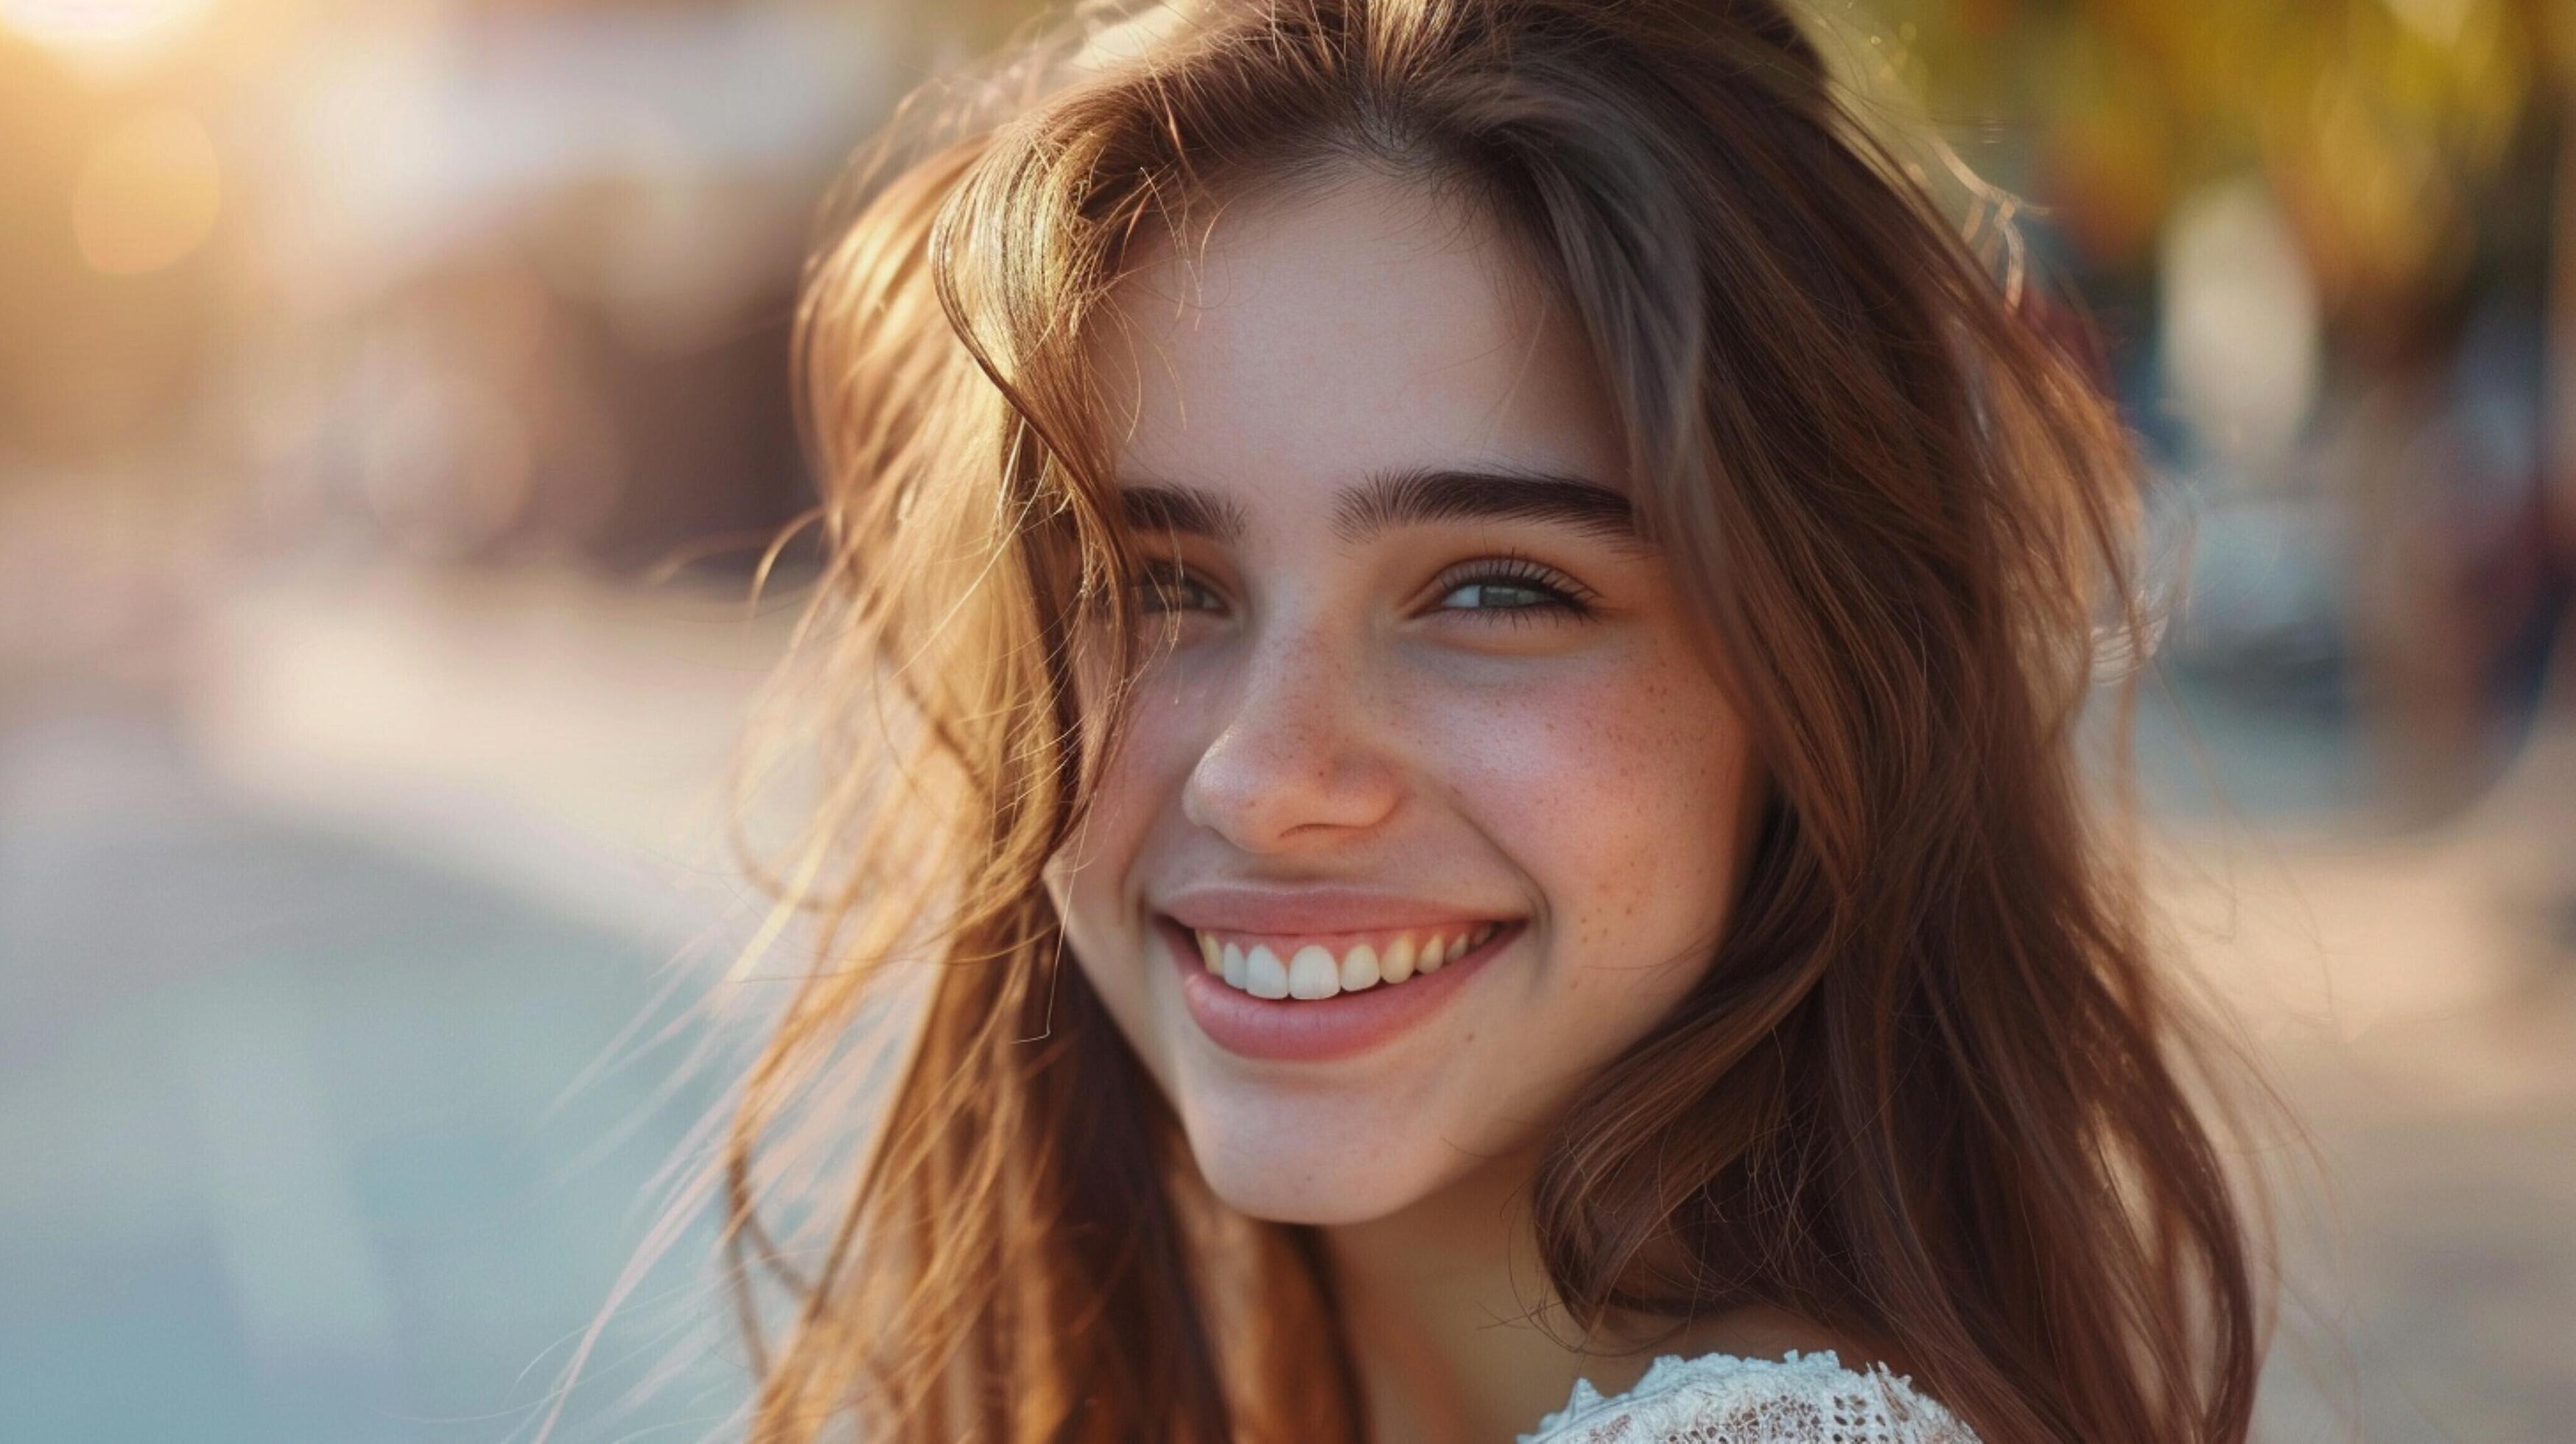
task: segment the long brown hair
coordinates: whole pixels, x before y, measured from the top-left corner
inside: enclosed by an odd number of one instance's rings
[[[1199,1181],[1169,1109],[1064,951],[1040,870],[1080,825],[1117,718],[1076,707],[1076,649],[1107,637],[1113,676],[1133,676],[1136,557],[1111,490],[1111,434],[1080,351],[1143,228],[1185,237],[1240,189],[1366,166],[1472,200],[1518,243],[1533,283],[1576,316],[1625,430],[1642,513],[1746,711],[1772,791],[1734,920],[1697,989],[1558,1120],[1528,1197],[1554,1300],[1577,1326],[1765,1302],[1909,1360],[1923,1386],[1990,1440],[2237,1441],[2246,1435],[2264,1326],[2247,1220],[2192,1080],[2200,1033],[2154,961],[2126,853],[2092,814],[2074,731],[2103,649],[2133,645],[2131,451],[2110,406],[1846,99],[1809,32],[1769,0],[1212,0],[1055,21],[984,71],[916,93],[864,159],[802,295],[797,353],[831,559],[801,646],[824,690],[798,700],[822,745],[821,802],[784,895],[822,920],[818,953],[744,1084],[726,1155],[728,1222],[758,1374],[755,1437],[802,1441],[850,1422],[867,1439],[1361,1438],[1360,1391],[1317,1235],[1230,1214]],[[830,1166],[781,1162],[783,1133],[854,1129],[869,1068],[890,1080],[868,1146]],[[901,1051],[858,1044],[894,1016]]]

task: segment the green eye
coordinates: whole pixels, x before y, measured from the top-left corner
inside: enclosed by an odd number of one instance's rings
[[[1145,611],[1158,612],[1190,609],[1193,593],[1214,603],[1206,588],[1184,569],[1176,566],[1149,567],[1135,589]]]
[[[1549,590],[1523,583],[1513,582],[1481,581],[1455,587],[1443,601],[1473,594],[1477,600],[1460,609],[1488,610],[1517,609],[1561,604],[1562,600]]]
[[[1446,586],[1441,609],[1485,614],[1494,620],[1526,625],[1551,618],[1573,620],[1592,615],[1590,591],[1562,573],[1525,557],[1509,556],[1471,564],[1463,573],[1443,579]],[[1471,598],[1463,605],[1448,605],[1459,598]]]

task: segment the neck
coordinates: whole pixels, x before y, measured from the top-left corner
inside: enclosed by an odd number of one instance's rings
[[[1535,1155],[1499,1158],[1443,1191],[1386,1217],[1328,1230],[1351,1339],[1366,1391],[1375,1437],[1426,1442],[1508,1440],[1565,1402],[1574,1381],[1607,1360],[1588,1359],[1567,1346],[1583,1342],[1557,1305],[1538,1258],[1523,1195]]]
[[[1689,1321],[1675,1334],[1669,1321],[1637,1321],[1639,1328],[1586,1334],[1566,1316],[1540,1262],[1525,1197],[1537,1155],[1529,1153],[1494,1160],[1452,1186],[1391,1215],[1326,1230],[1375,1439],[1445,1444],[1489,1444],[1531,1430],[1545,1414],[1564,1406],[1576,1380],[1587,1379],[1607,1395],[1632,1387],[1656,1354],[1722,1352],[1774,1358],[1788,1349],[1842,1348],[1848,1365],[1859,1366],[1851,1345],[1767,1305],[1748,1305]]]

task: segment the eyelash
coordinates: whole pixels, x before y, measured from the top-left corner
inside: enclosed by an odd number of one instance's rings
[[[1519,553],[1507,552],[1468,564],[1463,571],[1443,575],[1437,584],[1443,597],[1465,586],[1499,584],[1541,594],[1541,599],[1529,605],[1459,609],[1502,614],[1497,618],[1516,626],[1536,624],[1546,613],[1567,621],[1591,618],[1598,595],[1564,573]]]
[[[1496,607],[1447,608],[1442,610],[1481,613],[1514,626],[1532,625],[1548,619],[1585,620],[1593,616],[1598,594],[1564,573],[1513,550],[1465,564],[1439,578],[1435,585],[1441,598],[1466,586],[1499,584],[1542,594],[1539,600],[1525,605]],[[1183,585],[1197,585],[1186,567],[1166,563],[1149,565],[1143,590],[1149,600],[1148,610],[1165,610],[1151,606],[1150,599],[1160,591]]]

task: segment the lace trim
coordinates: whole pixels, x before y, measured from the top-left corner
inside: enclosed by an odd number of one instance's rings
[[[1894,1375],[1882,1363],[1861,1374],[1842,1367],[1834,1350],[1807,1354],[1791,1349],[1782,1362],[1714,1353],[1686,1360],[1676,1354],[1658,1357],[1633,1389],[1605,1398],[1586,1380],[1577,1380],[1566,1408],[1542,1418],[1535,1433],[1518,1435],[1518,1444],[1977,1444],[1974,1435],[1942,1406],[1912,1390],[1910,1377]]]

